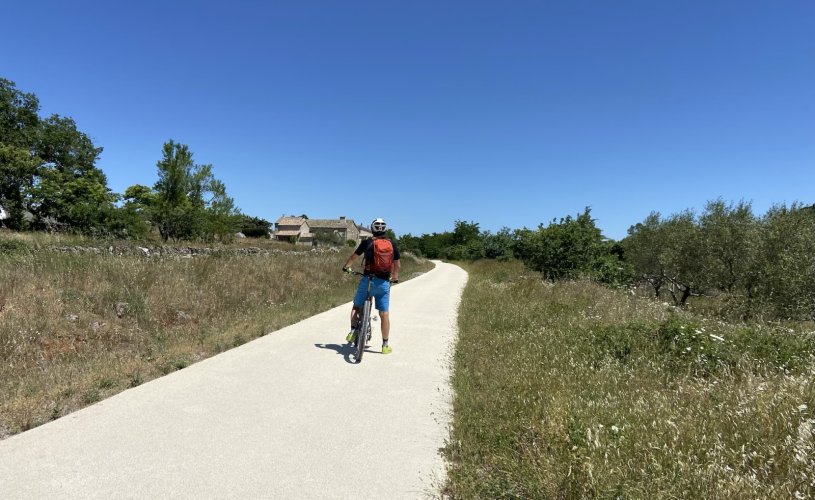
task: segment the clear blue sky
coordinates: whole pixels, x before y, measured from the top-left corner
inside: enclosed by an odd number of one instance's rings
[[[709,198],[749,199],[760,213],[774,202],[815,202],[815,1],[531,1],[527,2],[465,1],[128,2],[26,2],[5,3],[0,75],[40,98],[43,112],[71,116],[104,150],[100,163],[114,192],[136,183],[153,185],[162,143],[170,138],[189,145],[198,163],[211,163],[244,213],[274,220],[283,213],[330,219],[344,214],[363,223],[381,215],[398,234],[451,230],[455,219],[475,220],[484,229],[531,226],[590,207],[606,235],[618,239],[652,210],[669,213],[690,207],[701,208]]]

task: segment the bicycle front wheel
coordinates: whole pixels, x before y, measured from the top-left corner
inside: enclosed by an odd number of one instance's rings
[[[361,362],[367,340],[370,333],[371,325],[370,321],[371,305],[370,301],[366,299],[361,316],[360,327],[357,336],[357,344],[356,361],[357,363]]]

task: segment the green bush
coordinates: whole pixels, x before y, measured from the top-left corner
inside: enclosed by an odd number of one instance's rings
[[[622,259],[622,249],[604,237],[590,215],[590,208],[586,207],[585,211],[574,218],[567,216],[558,222],[554,219],[548,226],[540,225],[536,231],[525,229],[518,232],[518,239],[515,245],[515,255],[520,258],[529,269],[540,272],[548,279],[552,280],[588,277],[605,283],[618,284],[626,282],[631,274],[629,269]]]
[[[25,242],[20,240],[14,239],[0,239],[0,254],[7,253],[19,253],[28,252],[30,249],[29,245]]]
[[[313,241],[319,245],[326,246],[341,246],[345,245],[345,241],[337,232],[319,231],[315,231],[313,234]]]
[[[350,248],[355,248],[357,245],[356,241],[351,239],[347,239],[349,240],[346,240],[346,246]]]

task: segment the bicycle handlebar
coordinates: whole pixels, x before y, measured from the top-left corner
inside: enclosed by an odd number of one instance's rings
[[[375,277],[373,274],[369,274],[361,273],[350,268],[343,268],[344,272],[349,272],[350,274],[357,275],[364,277],[374,278]],[[397,280],[392,280],[389,282],[394,284],[399,283],[399,282],[398,278]]]

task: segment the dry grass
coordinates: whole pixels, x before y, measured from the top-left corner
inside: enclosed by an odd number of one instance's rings
[[[4,230],[0,230],[0,243],[14,241],[29,245],[45,247],[50,246],[84,246],[101,245],[128,246],[132,247],[139,246],[148,246],[165,245],[156,233],[149,233],[147,239],[142,241],[132,240],[112,240],[104,241],[81,235],[67,234],[63,233],[51,234],[44,232],[29,232],[23,233]],[[216,242],[209,244],[197,242],[184,242],[174,243],[171,239],[166,245],[183,246],[229,248],[243,248],[254,247],[269,250],[283,250],[308,251],[312,247],[304,245],[296,245],[286,242],[276,240],[259,238],[236,238],[233,243],[223,244]]]
[[[465,266],[471,275],[461,303],[453,385],[455,393],[452,435],[446,450],[449,480],[444,493],[453,498],[649,499],[812,498],[815,493],[815,441],[813,411],[815,400],[813,324],[775,325],[724,323],[588,282],[546,283],[517,265],[483,262]]]
[[[350,250],[340,253],[284,255],[229,256],[155,259],[130,256],[94,255],[31,251],[31,244],[54,245],[87,245],[95,242],[79,237],[4,234],[0,240],[0,278],[0,437],[29,429],[121,391],[173,371],[350,300],[357,281],[339,271]],[[409,279],[412,272],[430,270],[432,263],[407,255],[402,258],[404,279]],[[13,240],[30,244],[26,248],[7,243]]]

